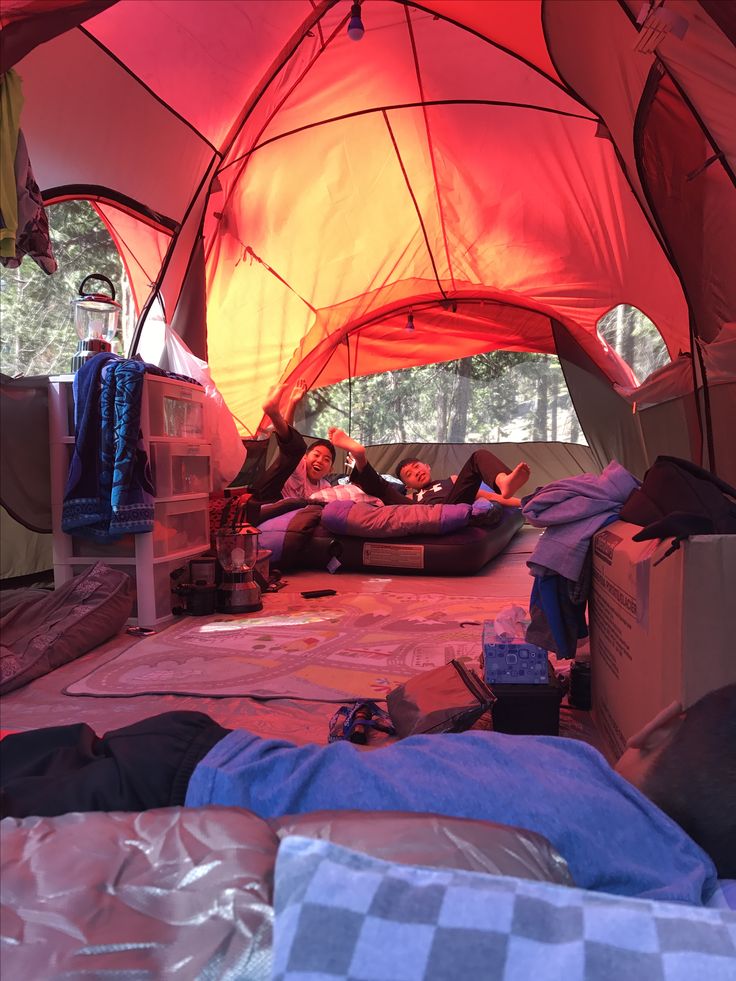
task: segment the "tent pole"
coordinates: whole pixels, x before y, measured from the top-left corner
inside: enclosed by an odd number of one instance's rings
[[[348,381],[348,421],[347,432],[349,436],[352,436],[352,369],[350,361],[350,353],[349,334],[345,334],[345,340],[347,349]]]
[[[709,389],[706,369],[702,352],[694,326],[693,319],[691,314],[690,323],[691,359],[693,375],[693,391],[701,436],[707,446],[708,468],[717,477],[716,457],[713,436]],[[702,384],[703,405],[701,410],[698,380],[696,369],[696,355],[700,372],[700,380]],[[701,453],[700,465],[703,466],[703,446],[701,441]]]
[[[160,295],[163,282],[172,259],[178,239],[196,203],[199,199],[206,182],[211,179],[212,174],[218,163],[219,155],[214,155],[199,184],[186,210],[171,239],[157,276],[142,309],[135,327],[130,347],[130,357],[136,353],[141,338],[143,327],[156,297]],[[181,291],[181,285],[174,306],[175,311]]]

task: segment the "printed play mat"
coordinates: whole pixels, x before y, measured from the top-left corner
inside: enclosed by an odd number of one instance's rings
[[[449,596],[444,594],[365,593],[353,592],[306,602],[300,595],[266,594],[262,612],[240,617],[225,615],[182,619],[159,634],[142,639],[64,690],[70,695],[123,696],[166,694],[304,699],[337,702],[360,698],[384,698],[387,692],[412,676],[448,662],[454,657],[476,667],[481,649],[482,622],[508,603],[509,599]]]

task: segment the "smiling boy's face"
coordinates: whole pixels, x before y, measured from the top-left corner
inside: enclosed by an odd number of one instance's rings
[[[406,487],[411,490],[418,490],[428,485],[431,481],[431,470],[430,466],[420,461],[413,461],[401,468],[400,474],[400,478]]]
[[[306,475],[311,482],[317,483],[331,471],[333,461],[331,453],[325,446],[319,445],[308,450],[304,457],[305,461]]]

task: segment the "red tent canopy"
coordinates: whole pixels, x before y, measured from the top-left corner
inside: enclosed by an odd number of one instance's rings
[[[265,390],[276,381],[300,374],[314,387],[355,375],[455,358],[495,348],[555,352],[554,324],[562,325],[609,380],[631,384],[629,370],[595,333],[600,317],[619,303],[633,304],[655,321],[672,355],[690,348],[692,333],[709,342],[736,313],[731,239],[736,226],[733,32],[725,5],[669,0],[637,25],[641,0],[425,0],[362,0],[365,35],[357,44],[345,33],[352,6],[345,0],[120,0],[116,3],[5,0],[2,35],[12,40],[26,97],[22,121],[38,180],[48,201],[75,194],[95,199],[125,258],[144,322],[152,282],[176,328],[210,363],[214,378],[245,431],[256,427]],[[182,289],[206,275],[207,329],[175,313]],[[202,234],[204,267],[193,259]],[[402,331],[411,309],[417,330]]]

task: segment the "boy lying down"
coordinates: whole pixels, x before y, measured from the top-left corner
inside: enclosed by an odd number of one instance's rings
[[[736,877],[736,683],[709,694],[686,711],[674,703],[630,740],[614,771],[594,748],[580,741],[556,737],[518,736],[482,731],[414,737],[367,752],[347,743],[296,746],[282,740],[264,739],[244,730],[226,730],[201,712],[169,712],[98,737],[85,723],[8,735],[0,744],[2,816],[55,815],[73,811],[140,810],[177,805],[194,807],[212,804],[245,807],[264,817],[331,809],[425,812],[487,820],[525,828],[545,835],[567,861],[577,885],[597,891],[699,904],[708,900],[717,876]]]
[[[498,457],[486,450],[476,450],[467,459],[457,475],[438,480],[433,477],[430,465],[414,457],[400,459],[395,472],[406,488],[406,494],[380,476],[368,462],[366,448],[336,426],[328,430],[329,443],[351,454],[355,465],[350,480],[368,494],[378,498],[385,504],[441,503],[445,504],[466,503],[472,504],[478,496],[509,506],[520,506],[521,500],[513,495],[529,480],[530,467],[523,461],[510,470]],[[496,490],[480,490],[483,483]]]

